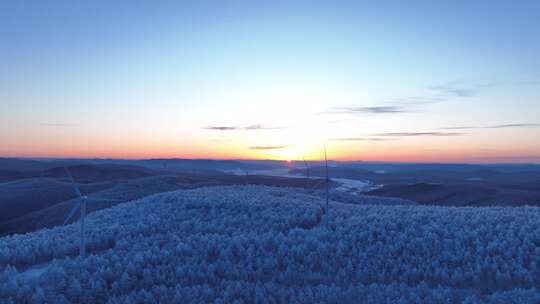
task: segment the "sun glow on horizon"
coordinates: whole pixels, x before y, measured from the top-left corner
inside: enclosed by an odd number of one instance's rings
[[[324,158],[323,145],[327,144],[329,160],[345,160],[434,162],[540,162],[540,80],[538,55],[540,46],[534,38],[540,31],[538,9],[500,3],[488,6],[468,2],[436,5],[393,3],[391,11],[373,3],[345,2],[341,4],[289,2],[277,5],[256,1],[237,6],[226,2],[208,4],[182,1],[151,4],[152,8],[114,3],[107,5],[90,2],[70,5],[41,3],[19,4],[15,2],[6,5],[0,43],[0,157],[155,158],[270,159],[279,160],[320,160]],[[456,14],[460,6],[464,12],[474,7],[476,14]],[[59,29],[58,19],[65,21]]]

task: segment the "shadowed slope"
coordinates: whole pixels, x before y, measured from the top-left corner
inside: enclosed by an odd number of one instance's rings
[[[0,224],[4,222],[51,206],[58,203],[75,197],[75,194],[70,183],[57,180],[50,178],[31,178],[14,181],[4,183],[0,183],[0,210],[3,210],[0,214]],[[83,193],[90,193],[104,189],[111,186],[111,183],[93,183],[91,184],[85,184],[81,185]]]

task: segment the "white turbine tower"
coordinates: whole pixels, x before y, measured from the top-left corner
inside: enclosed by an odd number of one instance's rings
[[[120,202],[121,200],[114,199],[110,199],[94,197],[90,197],[82,194],[78,186],[75,182],[67,167],[64,167],[65,171],[71,182],[73,188],[77,196],[77,202],[68,215],[65,220],[63,226],[72,218],[76,211],[80,208],[80,221],[81,225],[80,236],[80,257],[84,259],[86,255],[85,238],[85,227],[86,207],[87,201],[95,201]]]
[[[306,178],[309,180],[310,179],[309,165],[308,164],[306,160],[305,161],[305,157],[303,154],[302,159],[305,167],[306,173]],[[309,182],[308,180],[308,184]]]
[[[326,147],[326,143],[324,146],[325,168],[326,176],[325,180],[326,184],[326,211],[328,214],[329,202],[329,182],[328,165],[327,152]]]
[[[315,190],[323,183],[325,184],[326,207],[321,206],[321,208],[323,212],[323,214],[327,213],[329,208],[329,183],[330,181],[328,169],[328,161],[326,145],[325,143],[323,147],[324,151],[324,156],[325,174],[325,178],[316,183],[308,192],[310,194]],[[306,168],[307,171],[309,168],[304,158],[303,158]],[[309,179],[309,174],[308,177]]]

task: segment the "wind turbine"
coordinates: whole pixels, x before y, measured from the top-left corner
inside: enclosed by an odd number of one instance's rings
[[[328,160],[327,155],[326,144],[324,144],[324,151],[325,171],[325,176],[324,180],[321,180],[315,184],[316,185],[307,192],[310,193],[313,191],[320,185],[324,182],[325,184],[326,204],[326,208],[321,207],[323,213],[327,213],[329,208],[329,182],[330,182],[328,170]],[[309,172],[308,170],[309,168],[304,158],[303,159],[306,167],[306,171]]]
[[[326,212],[328,212],[329,202],[329,180],[328,167],[327,152],[326,147],[326,143],[324,146],[325,165],[326,177],[325,182],[326,180]]]
[[[85,238],[85,227],[86,207],[87,201],[97,201],[118,202],[122,200],[110,199],[96,197],[92,197],[82,194],[78,186],[75,182],[67,167],[64,167],[65,172],[69,178],[75,193],[77,196],[77,202],[68,215],[62,225],[66,225],[68,221],[72,218],[76,211],[80,208],[80,221],[81,225],[80,236],[80,257],[84,259],[86,255]]]
[[[310,179],[310,176],[309,167],[305,159],[305,157],[303,154],[302,159],[305,167],[306,173],[306,178],[309,179]]]

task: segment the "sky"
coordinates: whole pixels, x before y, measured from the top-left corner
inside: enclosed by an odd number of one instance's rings
[[[183,158],[248,159],[321,159],[325,144],[331,160],[495,163],[540,162],[540,1],[102,1],[6,1],[0,2],[0,156],[11,157]]]

